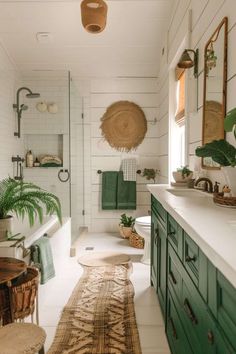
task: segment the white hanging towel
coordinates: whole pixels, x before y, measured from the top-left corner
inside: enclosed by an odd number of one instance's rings
[[[136,177],[137,177],[136,173],[137,169],[137,163],[136,159],[130,158],[128,159],[123,159],[121,165],[121,170],[123,171],[123,175],[124,181],[136,181]]]

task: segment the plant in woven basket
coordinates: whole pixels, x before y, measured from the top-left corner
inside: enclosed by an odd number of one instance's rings
[[[120,229],[120,233],[123,238],[129,238],[133,230],[133,225],[134,227],[135,220],[132,216],[128,216],[124,213],[121,215],[119,227]]]
[[[11,231],[11,227],[12,213],[15,213],[17,217],[21,217],[23,220],[26,215],[28,216],[30,226],[33,226],[36,218],[38,217],[40,224],[43,220],[43,213],[49,215],[56,214],[61,224],[62,220],[61,207],[59,199],[53,194],[42,189],[38,186],[30,182],[18,181],[11,178],[8,178],[0,181],[0,240],[8,239],[8,235]]]

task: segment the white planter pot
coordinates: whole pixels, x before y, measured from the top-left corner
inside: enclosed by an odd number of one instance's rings
[[[8,240],[7,239],[7,232],[11,232],[12,230],[12,221],[13,217],[12,216],[8,216],[8,217],[4,219],[0,219],[0,241]]]
[[[193,174],[192,172],[188,175],[190,176],[185,176],[183,177],[181,172],[175,171],[173,172],[172,173],[173,177],[176,183],[177,182],[186,182],[192,178]]]
[[[227,184],[231,190],[232,196],[236,197],[236,167],[226,166],[227,167],[222,167],[222,170]]]

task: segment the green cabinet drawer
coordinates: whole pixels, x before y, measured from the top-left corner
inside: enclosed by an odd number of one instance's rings
[[[158,269],[157,284],[157,291],[161,309],[164,317],[165,319],[166,309],[166,284],[167,256],[167,238],[166,231],[161,223],[158,220],[157,225],[157,256],[158,260],[157,265]]]
[[[182,259],[183,251],[183,230],[178,224],[172,216],[168,214],[167,229],[168,240],[180,258],[181,259]]]
[[[222,333],[224,333],[227,338],[232,345],[236,353],[236,290],[222,274],[209,262],[208,267],[208,276],[209,280],[208,285],[208,305],[217,321]]]
[[[151,286],[152,284],[157,292],[157,286],[158,268],[158,250],[157,246],[158,238],[158,221],[155,213],[152,210],[151,215]]]
[[[183,267],[177,255],[172,247],[172,246],[169,242],[168,247],[168,255],[167,272],[168,284],[168,288],[171,288],[174,293],[179,301],[180,301],[182,292],[182,271]]]
[[[187,339],[185,332],[183,328],[179,317],[173,300],[170,293],[169,293],[167,297],[167,316],[166,331],[168,340],[171,350],[172,354],[189,354],[193,353],[193,352]]]
[[[195,242],[188,236],[186,232],[184,232],[183,253],[183,263],[186,269],[205,301],[207,300],[207,258],[199,248]]]
[[[164,228],[166,228],[167,224],[167,213],[166,211],[161,204],[156,198],[152,196],[151,199],[151,204],[153,212],[155,212],[159,220],[163,225]]]

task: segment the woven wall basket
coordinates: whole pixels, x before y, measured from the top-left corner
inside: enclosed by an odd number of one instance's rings
[[[93,33],[98,33],[103,31],[106,25],[107,11],[107,4],[102,0],[83,0],[81,4],[81,15],[82,23],[84,27],[88,32]]]
[[[102,131],[102,135],[112,148],[114,148],[120,151],[129,151],[137,148],[137,146],[141,144],[146,134],[147,130],[147,123],[145,115],[141,108],[136,104],[132,102],[126,101],[118,101],[107,108],[105,113],[101,119],[102,123],[100,127]]]

